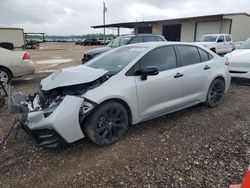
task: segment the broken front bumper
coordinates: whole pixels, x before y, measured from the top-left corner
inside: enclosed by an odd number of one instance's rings
[[[62,143],[71,143],[76,141],[84,137],[84,135],[79,122],[79,113],[83,106],[84,102],[84,98],[77,97],[73,96],[65,96],[61,103],[56,106],[50,108],[44,109],[39,109],[35,103],[38,101],[37,96],[32,102],[28,102],[27,97],[21,93],[16,93],[10,96],[10,108],[12,112],[21,112],[23,115],[21,125],[25,131],[31,135],[34,138],[36,145],[44,147],[55,147]]]

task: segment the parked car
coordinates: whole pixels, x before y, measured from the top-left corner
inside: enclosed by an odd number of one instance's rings
[[[12,104],[17,109],[22,112],[27,114],[22,122],[23,128],[34,137],[38,146],[49,147],[55,147],[60,143],[72,143],[86,136],[95,143],[101,146],[111,144],[121,139],[127,130],[130,124],[134,124],[195,105],[204,102],[211,107],[215,107],[222,102],[222,97],[229,87],[231,78],[229,74],[226,58],[221,57],[206,49],[193,44],[186,43],[162,42],[156,42],[154,43],[144,43],[125,46],[112,50],[80,66],[59,70],[41,81],[41,88],[34,96],[29,99],[25,96],[19,93],[13,94],[11,98]]]
[[[105,44],[105,38],[98,38],[98,40],[102,46],[103,45]]]
[[[204,46],[205,47],[218,54],[224,54],[230,52],[234,49],[234,45],[232,36],[228,34],[212,34],[208,35],[204,35],[199,38],[196,42],[199,44]]]
[[[105,45],[109,44],[113,39],[111,38],[106,38],[104,42]]]
[[[138,35],[126,35],[118,37],[110,42],[106,47],[98,48],[90,50],[84,53],[83,56],[82,62],[83,64],[91,59],[95,57],[114,48],[116,48],[120,46],[125,45],[137,43],[147,42],[160,41],[166,41],[166,39],[162,36],[158,35],[146,34],[140,34]]]
[[[86,45],[90,46],[91,45],[100,45],[100,41],[98,39],[94,38],[89,38],[91,39],[86,39],[80,44],[85,46]]]
[[[82,43],[85,39],[81,40],[77,40],[75,43],[75,45],[82,45]]]
[[[25,43],[25,48],[28,49],[38,49],[40,45],[39,43],[33,40],[26,40]]]
[[[250,79],[250,38],[243,43],[240,49],[237,49],[232,52],[225,55],[228,59],[229,65],[229,71],[232,77],[246,78]]]
[[[32,74],[35,72],[35,67],[33,63],[30,59],[28,52],[18,51],[11,51],[6,49],[0,48],[0,81],[1,81],[5,84],[9,84],[12,78],[20,77],[23,76],[27,75]]]

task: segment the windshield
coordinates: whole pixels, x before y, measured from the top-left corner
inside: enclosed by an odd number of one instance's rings
[[[217,38],[217,36],[215,35],[207,35],[206,36],[202,36],[196,40],[198,41],[196,42],[215,42]]]
[[[110,42],[107,46],[110,47],[118,47],[124,45],[126,45],[129,41],[131,38],[132,37],[117,37],[117,38]]]
[[[241,49],[250,49],[250,38],[248,39],[242,44]]]
[[[85,64],[86,66],[97,69],[101,69],[109,71],[113,73],[117,73],[123,69],[125,67],[132,61],[146,50],[146,48],[145,47],[129,46],[128,47],[124,47],[117,50],[110,51],[110,53],[106,53],[101,56],[98,59],[98,57],[91,60]]]

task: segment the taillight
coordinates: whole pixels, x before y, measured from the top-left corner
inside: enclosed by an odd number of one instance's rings
[[[30,60],[30,56],[28,52],[25,52],[22,59],[24,61]]]

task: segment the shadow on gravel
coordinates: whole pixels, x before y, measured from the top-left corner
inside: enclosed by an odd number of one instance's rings
[[[244,78],[232,78],[231,83],[234,83],[239,85],[243,85],[250,86],[250,79]]]

